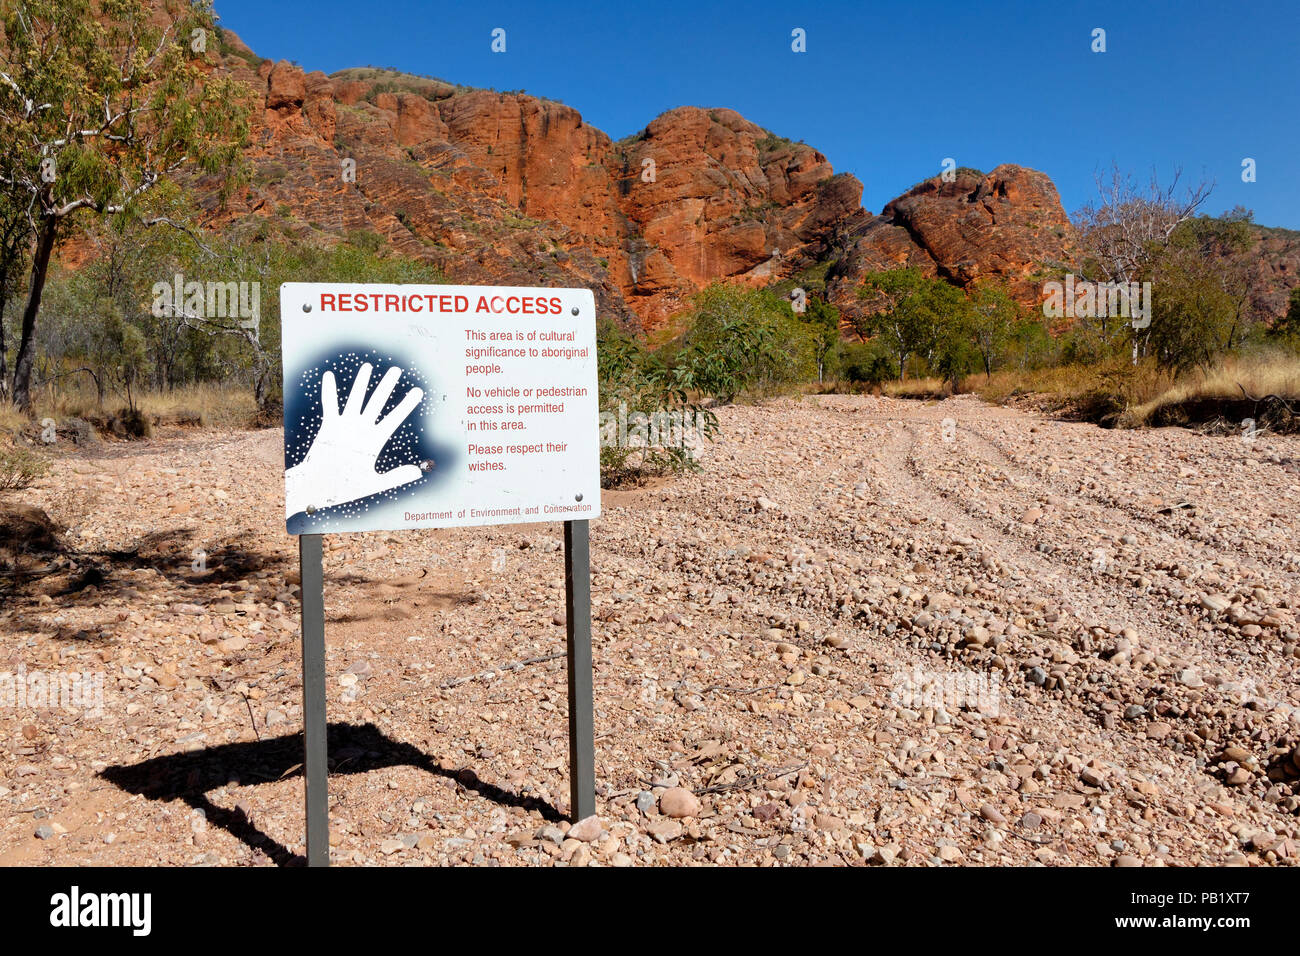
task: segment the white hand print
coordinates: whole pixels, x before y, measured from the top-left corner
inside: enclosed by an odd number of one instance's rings
[[[423,473],[419,465],[403,465],[384,473],[376,472],[376,463],[386,443],[422,400],[424,392],[418,387],[411,388],[393,410],[383,418],[379,418],[404,370],[396,365],[388,369],[368,402],[364,402],[372,371],[370,363],[361,366],[341,414],[334,374],[326,370],[321,379],[322,421],[311,447],[302,462],[286,471],[286,492],[287,514],[320,509],[361,499],[408,484],[422,477]]]

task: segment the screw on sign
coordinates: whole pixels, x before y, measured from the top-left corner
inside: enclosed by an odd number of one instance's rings
[[[307,847],[308,865],[328,865],[323,566],[321,534],[560,521],[564,522],[570,761],[570,813],[575,822],[595,813],[590,596],[589,520],[600,515],[599,452],[594,296],[589,289],[292,283],[281,286],[284,401],[286,531],[298,536],[301,566]]]

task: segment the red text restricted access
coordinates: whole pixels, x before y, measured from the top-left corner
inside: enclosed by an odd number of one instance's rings
[[[481,295],[474,297],[456,294],[414,293],[405,294],[370,292],[334,293],[321,292],[320,297],[320,311],[345,312],[372,312],[525,315],[559,315],[564,307],[559,296],[517,295]]]

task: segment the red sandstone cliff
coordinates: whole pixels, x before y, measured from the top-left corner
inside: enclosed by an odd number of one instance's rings
[[[601,313],[632,329],[657,328],[702,286],[720,279],[764,286],[826,263],[826,295],[850,315],[858,308],[856,291],[868,271],[909,264],[965,287],[988,278],[1002,281],[1026,305],[1040,302],[1040,272],[1061,265],[1068,255],[1072,230],[1053,183],[1045,174],[1008,163],[987,174],[962,169],[948,183],[936,175],[891,201],[877,217],[860,208],[862,185],[854,176],[834,173],[825,156],[808,146],[779,138],[728,109],[679,108],[661,115],[634,137],[615,143],[568,106],[526,95],[469,89],[433,79],[374,69],[347,70],[331,76],[261,59],[226,31],[220,65],[248,84],[256,99],[249,187],[221,219],[264,217],[299,238],[332,243],[355,229],[380,232],[400,254],[432,261],[455,283],[576,284],[594,289]],[[1295,235],[1276,230],[1260,243],[1280,303],[1295,270]],[[344,162],[355,162],[355,182],[344,179]]]
[[[835,230],[860,214],[861,183],[849,175],[835,175],[822,153],[778,138],[730,110],[676,109],[658,118],[636,137],[616,144],[567,106],[520,94],[471,90],[385,71],[350,70],[331,77],[253,58],[231,35],[223,63],[261,97],[249,156],[253,169],[250,186],[228,214],[279,217],[303,235],[316,231],[325,240],[359,229],[377,230],[404,254],[429,259],[459,282],[575,283],[595,287],[603,310],[630,326],[654,327],[700,287],[719,278],[762,284],[787,275],[795,263],[821,254]],[[344,181],[343,161],[355,161],[355,182]]]
[[[1040,285],[1034,274],[1066,260],[1072,229],[1053,183],[1044,173],[1006,163],[986,174],[966,169],[956,170],[952,182],[937,176],[921,183],[888,204],[879,216],[863,216],[840,241],[847,249],[827,273],[827,296],[846,311],[856,310],[856,291],[868,272],[905,266],[918,268],[928,275],[940,276],[964,288],[989,279],[1002,283],[1025,305],[1041,302]]]

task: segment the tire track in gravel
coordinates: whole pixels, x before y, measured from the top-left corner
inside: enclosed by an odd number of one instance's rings
[[[1033,547],[1049,531],[1002,517],[981,504],[1019,502],[1057,487],[1015,465],[990,460],[993,451],[978,444],[984,436],[958,433],[971,459],[1013,480],[986,486],[987,472],[972,489],[947,484],[931,467],[934,457],[925,453],[923,430],[933,430],[930,452],[952,447],[939,444],[941,418],[950,408],[941,404],[932,415],[891,416],[889,407],[840,416],[844,438],[813,453],[815,481],[798,480],[782,488],[776,500],[791,503],[793,523],[742,512],[747,492],[730,485],[722,497],[737,509],[727,523],[752,535],[756,527],[765,528],[764,542],[779,541],[777,552],[796,547],[797,538],[825,552],[898,560],[900,567],[879,572],[882,577],[905,575],[912,562],[938,552],[939,578],[920,585],[1005,620],[1022,613],[1031,623],[998,652],[1007,665],[1009,712],[1024,720],[1020,705],[1030,702],[1061,739],[1103,728],[1128,755],[1129,766],[1153,769],[1198,759],[1206,764],[1195,773],[1208,784],[1217,779],[1210,748],[1235,738],[1242,727],[1230,714],[1246,705],[1229,690],[1210,687],[1189,697],[1177,687],[1176,673],[1184,660],[1233,681],[1253,679],[1268,695],[1294,700],[1294,690],[1275,693],[1281,678],[1260,679],[1278,663],[1270,654],[1247,658],[1220,634],[1203,633],[1199,613],[1159,593],[1137,592],[1121,580],[1092,575],[1086,552],[1063,547],[1048,555]],[[950,641],[945,648],[903,623],[920,606],[892,605],[865,622],[854,618],[850,625],[897,664],[919,655],[922,668],[955,667],[991,672],[1002,665],[983,653],[968,654]],[[1140,632],[1139,648],[1171,660],[1134,665],[1111,662],[1077,640],[1077,626],[1131,625]],[[1107,531],[1117,538],[1132,530],[1146,530],[1124,511],[1112,511],[1071,489],[1062,495],[1064,524],[1054,533],[1062,539],[1102,524],[1096,513],[1115,517]],[[1064,692],[1016,688],[1034,660],[1051,659],[1056,648],[1076,653]],[[982,587],[969,596],[950,582],[954,569],[968,569],[975,584],[995,578],[991,593]],[[957,415],[989,428],[1021,414],[970,414],[962,408]],[[1036,626],[1041,602],[1061,613],[1061,623],[1048,630]],[[1159,719],[1176,727],[1168,741],[1148,736],[1148,722]],[[1120,708],[1135,702],[1149,708],[1150,718],[1119,720]],[[830,506],[833,520],[799,521],[810,500],[816,509]],[[977,538],[978,544],[959,553],[949,549],[957,536]],[[787,434],[782,441],[807,455],[808,439]],[[995,557],[1004,569],[979,569],[979,552]],[[916,556],[898,547],[900,537],[915,542]],[[891,636],[881,626],[891,620],[904,625]],[[1098,620],[1088,620],[1107,604],[1114,609]],[[1177,709],[1154,709],[1165,698]],[[1180,552],[1197,546],[1179,541]]]
[[[1073,604],[1080,608],[1110,606],[1110,602],[1097,602],[1097,592],[1105,592],[1107,597],[1119,599],[1114,603],[1125,604],[1127,595],[1115,589],[1103,589],[1093,580],[1081,581],[1076,565],[1050,561],[1049,557],[1060,551],[1045,553],[1032,549],[1015,535],[999,527],[993,515],[983,513],[968,499],[953,496],[922,466],[918,451],[919,438],[911,427],[903,429],[909,443],[899,451],[898,459],[906,463],[906,473],[901,467],[893,469],[897,480],[911,482],[914,498],[918,483],[924,489],[930,504],[943,514],[944,520],[964,528],[967,536],[986,543],[984,549],[996,552],[999,561],[1013,562],[1022,573],[1033,571],[1045,579],[1064,577],[1061,583]],[[1090,623],[1080,619],[1080,624],[1086,627],[1108,625],[1100,620]],[[1083,590],[1067,581],[1071,579],[1081,584]],[[1046,601],[1051,595],[1039,594]]]
[[[1075,510],[1081,513],[1079,520],[1088,523],[1089,527],[1105,528],[1117,537],[1135,530],[1117,522],[1103,522],[1096,513],[1110,511],[1129,521],[1144,517],[1119,506],[1053,483],[1046,477],[1032,472],[1007,455],[974,429],[959,426],[960,432],[977,440],[976,444],[992,449],[1000,460],[994,460],[986,455],[975,455],[985,464],[1002,469],[1008,465],[1019,473],[1021,480],[1032,485],[1045,486],[1042,490],[1071,501]],[[1012,481],[1007,484],[1008,498],[1015,496],[1015,508],[1022,511],[1040,504],[1033,492]],[[1203,563],[1211,555],[1183,552],[1187,563]],[[1030,534],[1012,518],[1001,517],[1008,526],[1017,528],[1025,535]],[[1203,552],[1213,552],[1221,557],[1222,551],[1202,542],[1199,546]],[[1087,552],[1075,551],[1080,560],[1087,562]],[[1157,530],[1166,530],[1154,523]],[[1168,544],[1177,543],[1172,537]]]
[[[1246,564],[1233,552],[1202,542],[1195,546],[1200,553],[1193,553],[1191,542],[1168,535],[1163,543],[1172,553],[1161,560],[1163,564],[1195,565],[1209,560],[1228,561],[1254,574],[1272,588],[1281,590],[1297,588],[1295,575],[1272,567],[1263,568]],[[1287,699],[1295,700],[1294,688],[1284,682],[1278,682],[1273,663],[1257,660],[1251,660],[1257,667],[1251,678],[1258,687],[1273,686],[1275,692]],[[1181,630],[1175,652],[1190,642],[1195,644],[1199,652],[1211,658],[1218,656],[1222,650],[1221,643],[1207,644],[1212,639],[1198,628],[1191,631]],[[1083,500],[1099,509],[1105,509],[1129,518],[1140,520],[1146,516],[1086,495],[1057,489],[1059,494],[1072,500]],[[1023,475],[1034,481],[1034,476],[992,442],[970,429],[962,428],[962,432],[973,435]],[[1127,592],[1129,599],[1164,605],[1159,595],[1135,588]],[[1242,634],[1237,625],[1231,633],[1232,637],[1243,644],[1248,644],[1252,639]],[[1278,584],[1279,573],[1290,579],[1290,584]],[[1196,589],[1195,579],[1189,578],[1183,584]],[[1048,483],[1041,475],[1038,480]],[[983,461],[993,463],[985,456]]]
[[[880,690],[879,681],[871,678],[873,672],[892,679],[934,669],[936,654],[926,643],[914,644],[907,640],[913,633],[905,624],[892,633],[886,630],[887,623],[905,621],[903,613],[893,617],[877,613],[866,620],[841,615],[839,605],[801,591],[809,599],[791,604],[788,597],[805,586],[802,580],[764,582],[760,585],[709,579],[707,565],[720,566],[729,548],[710,541],[677,541],[670,546],[680,551],[685,543],[701,552],[700,569],[687,573],[679,566],[663,566],[650,555],[622,551],[622,566],[629,571],[657,573],[672,583],[669,587],[685,593],[689,583],[717,589],[745,589],[745,606],[735,611],[743,629],[764,628],[768,618],[804,618],[814,625],[813,632],[846,633],[856,638],[853,662],[839,659],[838,652],[792,627],[786,629],[781,641],[829,656],[841,674],[818,679],[815,692],[830,697],[847,698]],[[826,527],[820,523],[799,530],[799,538],[792,537],[792,529],[779,513],[758,525],[752,520],[762,514],[739,511],[725,519],[736,532],[751,536],[750,545],[778,556],[783,551],[814,549],[850,565],[849,555],[861,559],[859,551],[812,533]],[[1089,718],[1065,698],[1010,693],[1002,700],[1003,715],[1019,726],[1030,720],[1033,709],[1048,706],[1063,725]],[[989,659],[979,661],[948,659],[947,667],[1002,674]],[[693,609],[693,616],[714,619],[704,630],[717,630],[717,609],[701,599]],[[693,496],[689,504],[721,515],[725,512],[705,495]],[[660,677],[662,687],[684,687],[691,677],[689,668],[672,682]],[[754,633],[755,643],[778,643]],[[846,680],[856,669],[860,680]],[[872,662],[862,671],[863,660]]]
[[[844,614],[838,602],[821,591],[822,580],[800,576],[766,581],[728,580],[710,576],[710,570],[726,566],[732,550],[729,545],[681,538],[671,544],[677,550],[699,551],[697,567],[687,572],[680,565],[666,566],[645,555],[623,551],[623,565],[640,573],[650,569],[670,580],[674,589],[685,592],[690,584],[716,589],[743,590],[746,596],[743,618],[753,619],[742,626],[766,627],[769,619],[803,617],[824,633],[850,633],[866,638],[877,663],[899,673],[910,672],[916,666],[929,667],[934,652],[899,639],[911,633],[907,629],[891,634],[884,628],[893,619],[879,616],[865,620]],[[818,521],[803,521],[779,511],[769,514],[746,510],[741,496],[726,493],[724,499],[732,508],[720,507],[722,503],[705,492],[689,496],[687,511],[697,509],[723,517],[737,536],[745,539],[748,546],[776,557],[793,552],[818,552],[845,567],[861,562],[865,553],[857,542],[846,542],[834,533],[840,526]],[[788,629],[784,642],[826,653],[832,650]],[[714,610],[701,600],[698,612],[709,616]],[[743,570],[732,569],[743,579]]]
[[[1131,618],[1153,625],[1161,625],[1158,631],[1139,626],[1145,649],[1163,653],[1175,660],[1186,656],[1187,650],[1192,650],[1220,674],[1227,670],[1230,681],[1251,681],[1264,696],[1287,701],[1293,705],[1298,701],[1295,685],[1278,674],[1276,660],[1253,652],[1253,643],[1258,639],[1246,637],[1238,631],[1231,632],[1231,644],[1225,645],[1222,632],[1205,632],[1197,621],[1189,622],[1170,610],[1173,597],[1134,588],[1123,588],[1118,591],[1121,603]],[[1192,559],[1197,563],[1204,563],[1216,549],[1204,544],[1204,553]],[[1032,536],[1029,526],[1018,525],[1012,521],[1007,524],[1023,536]],[[1139,617],[1135,611],[1139,604],[1153,609],[1155,615]],[[1090,584],[1102,592],[1116,590],[1107,587],[1104,578]],[[1013,493],[1030,494],[1011,483],[1009,490]],[[1066,491],[1064,497],[1077,501],[1080,495]],[[1129,530],[1121,526],[1112,532],[1117,536]],[[1088,566],[1087,557],[1080,554],[1080,566]],[[1160,638],[1161,645],[1153,647],[1150,637]],[[1259,572],[1263,580],[1269,580],[1271,572]],[[1071,567],[1066,569],[1074,578],[1080,577]],[[1225,649],[1229,649],[1232,659],[1225,659]],[[1171,672],[1164,675],[1167,680],[1175,679]],[[1240,566],[1240,561],[1229,555],[1232,561]],[[1019,501],[1017,507],[1024,507],[1027,502]],[[1165,542],[1173,546],[1178,539]],[[1127,573],[1141,573],[1134,568]],[[1195,587],[1190,580],[1183,583]]]
[[[1122,612],[1143,635],[1146,649],[1160,651],[1175,659],[1185,656],[1189,644],[1194,645],[1197,652],[1208,660],[1221,657],[1222,645],[1196,627],[1171,610],[1167,599],[1156,593],[1129,587],[1109,586],[1104,575],[1097,579],[1084,579],[1077,568],[1088,565],[1087,554],[1076,552],[1077,562],[1063,561],[1059,566],[1066,576],[1080,583],[1087,592],[1115,598]],[[1276,676],[1269,662],[1251,659],[1237,663],[1260,688],[1276,684]],[[1029,526],[1007,521],[1013,532],[991,526],[987,529],[998,533],[1002,539],[1019,542],[1022,537],[1036,537]],[[923,471],[918,457],[909,453],[909,467],[919,480],[934,488],[938,483]],[[1010,497],[1023,496],[1016,499],[1016,507],[1023,508],[1038,502],[1022,498],[1028,493],[1008,482],[1007,492]],[[983,518],[967,499],[963,499],[960,508],[973,518]],[[1283,687],[1276,690],[1295,702],[1294,688]],[[1099,607],[1100,603],[1086,598],[1077,607]],[[1043,554],[1036,551],[1028,552],[1023,545],[1017,548],[1020,554]],[[1162,646],[1151,647],[1151,637],[1159,639]],[[1062,553],[1059,548],[1046,555],[1053,558]],[[1138,606],[1149,607],[1149,613],[1139,612]],[[1079,590],[1071,589],[1072,595],[1079,595]],[[1126,529],[1115,529],[1122,534]]]
[[[1195,636],[1205,666],[1217,669],[1224,664],[1222,647],[1204,648],[1198,622],[1165,605],[1160,597],[1086,577],[1089,562],[1074,560],[1063,548],[1048,557],[1014,533],[1015,524],[981,514],[973,502],[954,495],[926,469],[918,432],[925,425],[938,429],[939,417],[907,416],[906,421],[879,414],[851,417],[848,432],[866,436],[871,447],[856,452],[852,445],[822,449],[805,481],[782,487],[779,500],[798,499],[833,504],[854,493],[826,479],[844,471],[875,487],[862,506],[885,504],[923,520],[893,525],[865,507],[852,508],[852,522],[867,532],[865,544],[844,521],[799,521],[797,516],[746,511],[744,501],[748,494],[726,485],[719,489],[729,509],[708,492],[690,504],[720,516],[750,544],[778,554],[808,546],[829,555],[894,556],[904,565],[909,557],[885,542],[902,535],[932,549],[950,544],[954,535],[978,538],[980,550],[1021,575],[1015,587],[1005,580],[995,586],[996,596],[966,596],[942,581],[926,587],[990,611],[1006,620],[1013,613],[1037,614],[1033,600],[1069,605],[1058,633],[1030,628],[1000,653],[1015,677],[1028,672],[1031,658],[1051,657],[1052,646],[1075,651],[1077,663],[1070,666],[1067,693],[1011,694],[1012,699],[1048,706],[1061,726],[1104,723],[1103,699],[1151,705],[1143,687],[1175,684],[1175,661],[1186,658],[1190,636]],[[891,635],[884,628],[909,616],[903,605],[866,619],[844,619],[824,594],[797,578],[765,581],[758,587],[742,584],[757,613],[788,612],[793,609],[784,599],[793,589],[807,596],[796,603],[817,626],[844,627],[867,638],[885,666],[934,666],[936,648],[905,624]],[[1148,664],[1133,688],[1124,668],[1078,646],[1068,622],[1084,626],[1131,625],[1142,633],[1141,648],[1173,659],[1169,665]],[[1125,721],[1110,728],[1153,758],[1167,750],[1147,738],[1144,721]],[[997,667],[990,656],[967,656],[952,645],[936,650],[945,665],[991,672]],[[702,542],[700,567],[722,563],[722,549]],[[1109,605],[1115,609],[1109,620],[1087,620],[1089,610]],[[1032,477],[1027,488],[999,488],[997,494],[1029,495],[1040,482]],[[1264,687],[1258,671],[1267,663],[1255,659],[1242,669]],[[1170,716],[1186,734],[1195,724],[1195,718]],[[959,566],[973,561],[969,552],[949,555]],[[1118,697],[1111,689],[1124,687],[1139,695]],[[979,581],[982,571],[971,564],[972,577]],[[691,576],[709,584],[708,574]],[[797,448],[798,436],[785,436]]]
[[[869,424],[885,425],[891,437],[885,447],[877,446],[866,458],[868,468],[878,464],[891,480],[885,480],[875,473],[873,483],[881,493],[875,503],[907,509],[923,518],[939,516],[953,525],[960,525],[969,536],[984,541],[988,550],[1011,550],[1017,552],[1022,566],[1053,570],[1054,566],[996,528],[990,517],[952,508],[947,502],[945,495],[937,492],[934,481],[919,471],[911,478],[889,464],[896,460],[911,460],[917,441],[913,424],[937,424],[937,420],[916,416],[903,418],[872,418]],[[818,541],[829,549],[845,548],[860,556],[879,555],[880,551],[848,546],[839,534],[825,532],[825,525],[811,523],[799,529],[804,536]],[[918,481],[930,491],[928,504],[917,504]],[[906,449],[897,449],[898,437],[895,424],[912,440]],[[872,537],[884,541],[890,539],[889,531],[873,527],[868,530]],[[772,541],[767,546],[776,550],[789,550],[792,543],[788,539],[783,543]],[[1008,547],[999,548],[986,542],[990,534],[996,534]],[[1083,606],[1093,606],[1097,602],[1080,596],[1077,601]],[[1124,603],[1124,592],[1115,591],[1120,603]],[[955,599],[962,600],[962,595],[946,592]],[[859,426],[867,424],[859,419],[853,423]],[[1024,574],[1024,579],[1031,580],[1033,575]],[[874,519],[866,518],[864,523],[871,524]],[[972,528],[971,519],[979,523]],[[840,525],[835,528],[841,532],[844,526]]]
[[[997,493],[1003,500],[1010,498],[1018,500],[1021,508],[1040,503],[1033,496],[1044,491],[1059,491],[1061,496],[1074,503],[1076,511],[1086,514],[1091,510],[1109,508],[1112,514],[1127,520],[1109,523],[1116,538],[1128,532],[1140,529],[1130,527],[1135,518],[1149,520],[1149,516],[1133,513],[1106,502],[1098,502],[1074,489],[1066,489],[1042,476],[1034,474],[990,442],[984,434],[972,428],[959,427],[958,433],[987,444],[1000,459],[1008,459],[1011,468],[1020,474],[1020,485],[1013,479]],[[1199,650],[1213,658],[1221,646],[1207,647],[1197,622],[1190,622],[1171,610],[1170,598],[1162,598],[1161,594],[1110,583],[1110,579],[1089,577],[1085,582],[1088,588],[1102,591],[1137,624],[1149,620],[1147,614],[1135,615],[1135,604],[1153,608],[1165,625],[1177,638],[1170,649],[1177,653],[1185,648],[1188,634],[1196,635]],[[1217,557],[1228,557],[1232,563],[1270,583],[1277,578],[1276,570],[1253,568],[1230,550],[1198,541],[1181,542],[1166,533],[1154,522],[1162,534],[1162,541],[1181,553],[1175,556],[1180,564],[1186,556],[1191,564],[1202,564]],[[875,408],[865,415],[853,407],[839,408],[827,402],[823,406],[826,410],[839,412],[849,430],[860,431],[863,425],[874,423],[894,424],[912,432],[911,451],[918,447],[914,425],[940,425],[939,415],[882,416]],[[980,532],[1002,529],[1002,537],[1019,532],[1021,537],[1034,537],[1029,528],[962,499],[962,509],[968,517],[980,522]],[[960,409],[961,420],[992,424],[1024,418],[1021,413],[981,405]],[[877,478],[874,483],[879,492],[876,500],[886,500],[896,505],[907,497],[894,493],[898,490]],[[1077,580],[1079,568],[1090,565],[1090,554],[1076,550],[1064,570]],[[917,474],[945,499],[951,492],[929,474]],[[1006,471],[1002,461],[989,461],[988,455],[979,455],[976,449],[967,449],[976,458],[1000,471]],[[1057,565],[1072,555],[1058,548],[1051,554]],[[877,461],[897,457],[877,450],[867,458]],[[1146,569],[1136,565],[1125,569],[1125,574],[1142,575]],[[1183,583],[1186,588],[1194,587],[1197,574]],[[844,534],[834,536],[836,544],[844,543]],[[1037,568],[1043,564],[1035,557],[1030,559]],[[875,438],[869,431],[865,436],[870,441]],[[1243,642],[1254,640],[1238,634]],[[947,409],[937,405],[936,414]],[[820,535],[823,541],[829,540],[826,535]]]
[[[1036,574],[1053,581],[1060,597],[1038,591],[1036,595],[1045,601],[1068,604],[1073,610],[1070,617],[1086,628],[1116,623],[1134,626],[1143,636],[1143,649],[1165,654],[1175,660],[1185,657],[1189,638],[1199,632],[1190,630],[1187,622],[1169,613],[1156,596],[1141,594],[1142,602],[1152,607],[1154,614],[1141,614],[1133,606],[1134,596],[1126,590],[1107,587],[1104,583],[1082,579],[1076,567],[1067,564],[1059,567],[1039,552],[1031,550],[1015,537],[992,524],[965,500],[954,506],[930,476],[925,473],[914,453],[917,443],[915,430],[906,425],[903,430],[910,440],[903,448],[897,439],[875,456],[899,482],[911,482],[911,507],[919,513],[937,515],[979,540],[1002,561],[1015,566],[1033,581]],[[1086,620],[1084,608],[1115,606],[1128,621]],[[1267,661],[1252,662],[1254,673],[1250,675],[1260,687],[1273,683],[1258,669],[1268,667]],[[1104,669],[1110,666],[1093,654],[1081,653],[1090,668],[1100,665]],[[1176,680],[1173,666],[1158,671],[1161,681],[1172,683]],[[1198,648],[1205,657],[1213,659],[1218,648],[1207,648],[1198,640]],[[889,464],[896,459],[907,462],[907,469]],[[1071,643],[1067,635],[1054,638],[1067,646]],[[915,492],[924,488],[925,500]]]
[[[1040,578],[1026,571],[1028,567],[1053,572],[1053,565],[980,517],[952,505],[921,471],[910,477],[899,461],[913,462],[917,438],[913,424],[938,424],[934,420],[918,418],[901,421],[888,419],[875,422],[885,426],[889,437],[876,446],[868,461],[877,468],[874,482],[892,506],[906,509],[923,518],[936,518],[961,532],[949,532],[949,541],[928,542],[943,545],[956,537],[975,538],[981,552],[993,551],[1004,566],[1015,565],[1027,587],[1018,597],[1025,604],[1036,595],[1050,606],[1052,598],[1033,587]],[[1045,692],[1033,699],[1035,706],[1050,708],[1055,720],[1067,726],[1083,720],[1096,725],[1100,715],[1085,711],[1082,698]],[[1069,635],[1026,631],[1022,648],[1000,652],[1010,666],[1007,677],[1017,677],[1031,670],[1027,659],[1044,640],[1070,648]],[[936,652],[952,666],[990,672],[1000,671],[990,657],[972,658],[954,653],[951,647]],[[1117,679],[1117,667],[1092,653],[1078,651],[1079,665],[1083,670],[1107,673],[1113,683]],[[968,597],[942,584],[927,590],[944,591],[959,603],[993,603],[986,599]],[[1017,608],[1013,598],[1004,592],[996,601],[1005,620]],[[1123,731],[1141,750],[1152,743],[1134,728],[1123,726]],[[893,648],[907,647],[896,634],[892,638],[876,627],[881,643]],[[924,638],[917,650],[924,659],[936,653]],[[1031,700],[1021,692],[1011,692],[1010,698],[1020,704]],[[1080,607],[1095,607],[1095,603],[1080,596],[1075,599]],[[972,562],[970,551],[956,559],[960,563]],[[923,522],[917,526],[919,536],[930,530]],[[905,638],[914,633],[908,628],[900,633]]]
[[[1046,486],[1058,495],[1093,502],[1105,509],[1121,514],[1131,520],[1138,521],[1156,531],[1222,557],[1227,556],[1236,564],[1242,563],[1237,555],[1228,553],[1226,548],[1199,537],[1189,529],[1172,522],[1162,522],[1139,506],[1127,503],[1101,491],[1079,491],[1084,479],[1054,476],[1019,459],[1005,450],[1000,442],[977,429],[960,423],[957,430],[970,434],[993,450],[1004,462],[1031,480]],[[1289,576],[1293,587],[1300,588],[1300,575],[1291,569],[1293,565],[1287,559],[1287,552],[1268,542],[1247,538],[1244,543],[1266,553],[1267,559],[1253,553],[1249,556],[1255,561],[1270,561],[1264,567],[1252,566],[1248,569],[1262,576],[1284,574]],[[1061,487],[1066,480],[1075,486],[1070,488]],[[1204,558],[1190,557],[1198,561]]]
[[[1120,704],[1139,702],[1149,708],[1150,702],[1141,685],[1176,685],[1175,665],[1190,629],[1185,621],[1172,620],[1163,612],[1158,619],[1148,618],[1139,625],[1143,648],[1154,651],[1157,638],[1163,646],[1172,664],[1145,671],[1136,687],[1128,683],[1120,668],[1094,653],[1076,648],[1081,679],[1071,673],[1072,694],[1041,696],[1040,701],[1051,702],[1053,715],[1067,724],[1081,718],[1097,722],[1130,742],[1137,751],[1170,756],[1165,744],[1148,739],[1145,721],[1107,720],[1101,707],[1095,710],[1087,703],[1090,684],[1101,694],[1127,686],[1137,698],[1111,691],[1109,697]],[[898,479],[907,480],[903,466],[893,465],[892,450],[900,450],[907,469],[913,474],[911,508],[937,515],[956,527],[968,528],[977,523],[985,549],[994,548],[999,558],[1020,564],[1020,568],[1052,566],[1002,530],[987,524],[962,501],[960,508],[953,506],[925,473],[914,451],[918,440],[914,429],[905,425],[906,445],[892,434],[890,446],[880,448],[875,457]],[[1065,575],[1055,576],[1059,593],[1066,596],[1065,604],[1074,606],[1068,617],[1085,624],[1078,610],[1098,606],[1093,602],[1080,599],[1084,592],[1104,591],[1094,582],[1082,582],[1082,591],[1067,579],[1079,580],[1077,570],[1067,567]],[[1001,653],[1024,674],[1036,649],[1032,641]],[[1163,718],[1176,724],[1186,742],[1196,738],[1189,736],[1200,723],[1193,714],[1168,714]],[[1252,677],[1260,688],[1272,685],[1261,678],[1260,669],[1272,666],[1268,660],[1252,661]],[[1192,752],[1207,760],[1202,770],[1213,780],[1210,752],[1203,746],[1193,746]],[[978,666],[975,661],[964,659],[950,648],[939,652],[960,666]],[[1068,634],[1046,635],[1040,631],[1035,635],[1038,640],[1047,637],[1068,646],[1072,643]],[[1205,654],[1203,659],[1216,669],[1223,663],[1221,654]],[[1295,705],[1295,689],[1288,687],[1279,695]],[[1120,605],[1131,613],[1130,595],[1122,595]],[[1098,684],[1091,675],[1105,675]]]

